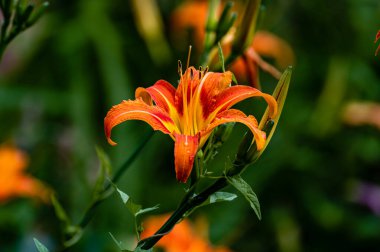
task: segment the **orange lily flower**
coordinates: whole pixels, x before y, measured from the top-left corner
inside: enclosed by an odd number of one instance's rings
[[[12,197],[16,196],[37,197],[46,202],[48,198],[50,190],[46,187],[38,180],[24,174],[21,172],[27,167],[27,158],[24,153],[17,149],[13,147],[2,146],[0,149],[0,202],[4,202]]]
[[[277,68],[284,69],[290,65],[294,64],[295,58],[293,50],[287,42],[274,34],[266,31],[258,30],[255,34],[252,42],[243,55],[235,60],[231,66],[231,69],[239,82],[248,82],[252,86],[256,88],[260,88],[259,77],[259,69],[271,74],[275,79],[280,79],[281,73]],[[205,30],[207,19],[208,1],[185,1],[172,13],[171,22],[173,31],[172,32],[178,42],[182,42],[184,38],[188,37],[186,33],[190,28],[193,32],[193,41],[196,49],[201,50],[205,35]],[[221,42],[224,54],[228,55],[231,50],[232,41],[234,38],[238,22],[234,26]],[[263,56],[274,59],[276,67],[269,63],[262,58]],[[237,2],[236,11],[244,7]],[[218,57],[214,57],[215,62]]]
[[[203,219],[196,220],[195,225],[187,219],[183,219],[180,223],[176,225],[170,233],[166,235],[158,242],[156,246],[162,249],[166,252],[231,252],[231,250],[225,247],[219,246],[213,246],[208,242],[207,232],[208,226]],[[148,218],[144,221],[144,226],[145,228],[142,234],[142,238],[146,238],[154,234],[154,233],[165,221],[169,217],[166,215],[161,215]]]
[[[244,124],[253,132],[257,147],[260,150],[265,144],[265,133],[258,129],[257,120],[252,115],[246,116],[242,111],[230,108],[237,103],[250,97],[263,97],[269,105],[272,116],[277,112],[277,103],[273,97],[252,87],[239,85],[231,86],[232,72],[218,73],[204,71],[189,67],[183,75],[180,67],[180,81],[176,90],[170,83],[163,80],[157,81],[153,86],[146,88],[138,88],[135,94],[136,100],[128,100],[112,107],[104,119],[105,132],[108,142],[112,145],[116,144],[111,138],[111,131],[113,127],[127,120],[141,120],[146,122],[155,130],[159,130],[166,134],[170,135],[175,142],[174,150],[176,177],[181,182],[186,182],[191,172],[196,153],[204,144],[214,128],[222,124],[230,122],[239,122]]]

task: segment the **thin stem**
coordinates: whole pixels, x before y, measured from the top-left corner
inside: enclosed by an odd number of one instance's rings
[[[201,57],[200,61],[202,66],[205,68],[208,61],[209,55],[212,48],[215,44],[216,33],[215,35],[216,27],[218,22],[217,17],[217,9],[220,3],[220,0],[212,0],[210,1],[209,2],[209,9],[206,26],[206,31],[204,47]]]
[[[104,201],[115,191],[112,185],[118,182],[123,174],[126,172],[131,165],[136,159],[139,154],[144,148],[154,134],[154,132],[152,132],[147,135],[143,141],[138,147],[116,172],[109,183],[105,186],[99,197],[94,200],[87,209],[78,225],[79,230],[84,228],[87,226],[94,216],[97,208]],[[66,249],[77,243],[75,242],[68,245],[61,249],[61,251],[66,251]],[[67,239],[67,241],[71,239]]]
[[[100,197],[94,201],[92,203],[88,209],[85,213],[79,225],[82,229],[83,228],[91,221],[95,212],[94,210],[106,199],[111,195],[114,189],[112,188],[112,184],[116,184],[120,179],[121,177],[128,169],[135,160],[140,152],[142,151],[145,146],[149,141],[154,134],[154,131],[152,131],[131,155],[116,172],[113,177],[110,183],[107,184],[100,195],[102,195],[105,197]]]
[[[185,194],[185,198],[188,197],[188,199],[183,202],[164,224],[154,235],[139,242],[138,246],[146,250],[151,248],[165,235],[183,218],[184,214],[190,210],[200,205],[207,200],[210,195],[220,190],[228,185],[226,178],[222,177],[216,181],[213,184],[197,195],[189,196]]]

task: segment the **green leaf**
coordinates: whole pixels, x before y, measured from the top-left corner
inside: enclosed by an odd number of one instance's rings
[[[35,238],[33,238],[34,242],[36,247],[39,252],[49,252],[49,250],[40,242]]]
[[[136,217],[143,214],[153,211],[159,208],[159,205],[154,206],[149,208],[140,209],[135,215]]]
[[[109,232],[109,234],[120,250],[126,252],[134,252],[126,249],[125,250],[125,245],[120,241],[119,241],[113,236],[111,232]]]
[[[224,57],[222,49],[220,42],[218,42],[218,50],[219,60],[221,64],[222,68],[222,71],[225,72],[225,64]]]
[[[104,150],[97,146],[96,147],[96,151],[98,158],[100,162],[100,172],[94,187],[94,192],[93,197],[96,199],[100,197],[103,197],[104,189],[104,183],[107,177],[109,177],[112,169],[110,160],[108,156],[104,151]]]
[[[45,1],[46,2],[43,2],[40,7],[36,9],[28,19],[26,23],[26,27],[27,25],[28,27],[32,25],[44,14],[46,10],[49,6],[50,5],[49,2]]]
[[[153,252],[153,248],[152,248],[148,250],[143,249],[139,247],[138,247],[132,252]]]
[[[109,158],[107,154],[105,153],[103,149],[98,146],[96,146],[96,152],[100,162],[101,168],[101,169],[105,171],[106,174],[110,174],[112,169],[111,167],[111,163]]]
[[[65,239],[63,243],[65,247],[70,247],[77,243],[81,238],[83,234],[83,230],[81,227],[73,225],[66,226],[64,233]]]
[[[232,79],[233,83],[238,84],[238,82],[235,75],[232,73]]]
[[[238,175],[236,176],[230,177],[226,177],[228,182],[238,190],[247,199],[250,204],[250,205],[255,212],[260,221],[261,219],[261,214],[259,201],[256,194],[253,191],[249,184],[248,184]]]
[[[52,194],[51,199],[51,201],[55,210],[56,215],[60,221],[64,224],[65,227],[67,227],[71,225],[71,221],[67,215],[65,211],[59,202],[54,194]]]
[[[123,202],[126,206],[129,211],[135,216],[142,208],[142,206],[134,203],[128,195],[116,187],[116,189],[120,196]]]
[[[186,217],[190,215],[196,210],[201,207],[212,204],[216,203],[221,202],[231,201],[238,197],[237,196],[237,195],[232,193],[226,192],[216,192],[212,194],[211,194],[207,200],[200,205],[193,208],[184,214],[184,217]]]
[[[238,197],[237,196],[237,195],[232,193],[226,192],[216,192],[212,194],[211,194],[208,200],[208,204],[211,204],[219,202],[227,201],[231,201]]]

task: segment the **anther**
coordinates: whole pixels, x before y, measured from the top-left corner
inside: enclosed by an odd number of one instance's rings
[[[178,60],[178,73],[180,76],[181,78],[182,76],[182,64],[180,60]]]

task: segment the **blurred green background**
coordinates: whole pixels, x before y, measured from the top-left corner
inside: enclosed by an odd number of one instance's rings
[[[380,56],[375,57],[375,36],[380,27],[380,1],[374,0],[300,1],[292,0],[264,0],[265,12],[258,28],[269,31],[285,39],[293,48],[296,58],[291,85],[281,120],[269,147],[259,161],[243,174],[259,197],[264,218],[260,222],[242,196],[230,203],[219,203],[196,211],[194,215],[206,215],[210,225],[210,238],[213,243],[226,245],[234,251],[376,251],[380,244],[380,124],[351,125],[344,117],[355,118],[359,114],[349,113],[344,116],[346,106],[352,102],[380,102]],[[142,35],[136,24],[136,13],[130,1],[86,0],[52,1],[46,14],[36,25],[16,38],[7,49],[0,67],[0,143],[12,140],[29,155],[30,163],[27,171],[50,186],[74,222],[78,222],[90,201],[99,169],[95,145],[101,146],[110,155],[114,170],[122,164],[152,129],[143,122],[131,121],[115,128],[113,137],[119,144],[111,148],[106,142],[103,130],[103,119],[110,107],[124,99],[134,99],[134,91],[138,86],[148,87],[161,78],[177,84],[177,60],[186,61],[188,42],[179,44],[172,39],[170,14],[182,1],[156,0],[163,26],[158,41],[152,41]],[[160,204],[159,213],[174,211],[186,187],[175,180],[173,158],[173,141],[158,131],[117,185],[137,202],[147,207]],[[36,251],[32,237],[36,238],[53,250],[58,246],[60,238],[60,224],[55,215],[53,207],[28,199],[17,198],[0,205],[0,251]],[[85,230],[82,240],[68,251],[118,251],[108,232],[127,243],[133,239],[133,220],[116,194],[97,209],[95,218]],[[237,124],[230,138],[210,165],[223,168],[232,158],[246,128]],[[264,103],[250,100],[236,106],[260,118]],[[277,81],[263,72],[261,76],[264,91],[271,93]],[[369,116],[374,119],[380,117],[378,110]],[[192,64],[197,65],[195,56]]]

